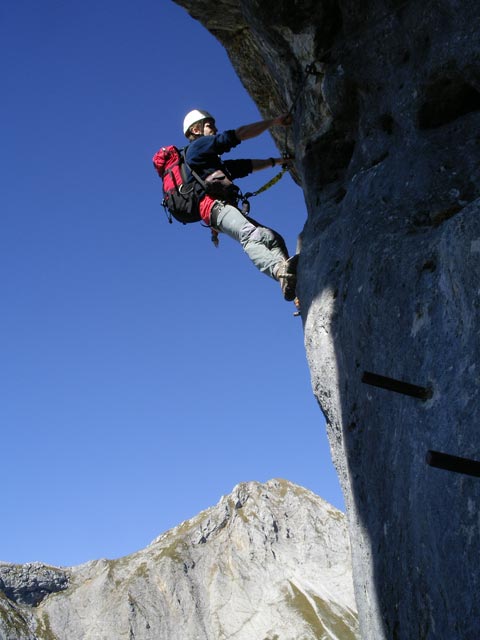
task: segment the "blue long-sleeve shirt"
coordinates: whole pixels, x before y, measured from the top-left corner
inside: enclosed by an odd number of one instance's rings
[[[220,156],[235,147],[239,145],[241,141],[236,136],[234,130],[229,130],[215,135],[202,136],[190,143],[186,151],[186,159],[189,166],[203,179],[207,177],[218,170],[222,170],[232,179],[244,177],[252,172],[252,162],[248,159],[221,160]],[[193,180],[193,176],[190,176],[189,182]]]

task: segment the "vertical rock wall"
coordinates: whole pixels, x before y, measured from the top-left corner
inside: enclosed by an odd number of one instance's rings
[[[302,237],[299,283],[307,353],[314,391],[327,420],[332,453],[346,498],[353,553],[355,586],[364,639],[477,639],[480,615],[478,558],[480,554],[480,479],[433,468],[424,461],[429,449],[480,460],[479,416],[480,349],[479,332],[480,284],[480,132],[480,7],[474,0],[434,0],[419,3],[396,0],[340,1],[229,0],[180,0],[181,4],[224,44],[241,79],[265,116],[289,109],[303,80],[305,67],[314,61],[316,74],[308,78],[298,100],[288,146],[296,155],[296,176],[304,191],[309,215]],[[365,370],[430,389],[429,399],[420,399],[362,383]]]

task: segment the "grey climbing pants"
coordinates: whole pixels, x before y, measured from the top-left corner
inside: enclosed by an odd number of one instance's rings
[[[289,258],[284,239],[276,231],[261,225],[255,221],[246,217],[234,206],[217,201],[211,211],[211,228],[226,234],[239,242],[250,259],[260,271],[275,279],[275,272],[280,263]]]

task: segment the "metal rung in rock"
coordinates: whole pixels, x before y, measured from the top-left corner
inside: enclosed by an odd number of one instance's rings
[[[464,474],[477,477],[480,477],[480,461],[455,456],[435,451],[429,450],[426,455],[426,460],[427,464],[433,467],[440,468],[445,470]]]
[[[418,386],[413,384],[365,371],[362,377],[362,382],[370,385],[375,386],[399,393],[426,400],[432,397],[432,391],[430,388]]]

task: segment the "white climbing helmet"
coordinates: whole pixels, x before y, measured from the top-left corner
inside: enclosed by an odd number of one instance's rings
[[[213,116],[208,112],[204,110],[198,110],[196,109],[189,112],[185,117],[183,123],[183,131],[185,136],[187,136],[189,130],[192,125],[204,119],[208,118],[214,120]]]

